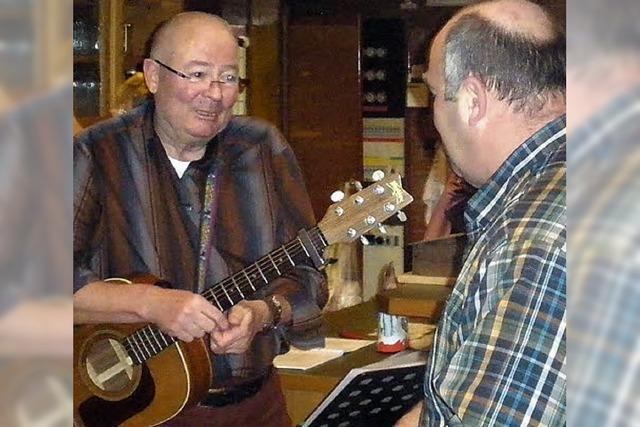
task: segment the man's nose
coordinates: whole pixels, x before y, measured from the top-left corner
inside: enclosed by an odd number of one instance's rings
[[[212,80],[209,84],[208,88],[207,89],[207,95],[213,99],[218,100],[222,99],[222,84],[220,81],[216,80]]]

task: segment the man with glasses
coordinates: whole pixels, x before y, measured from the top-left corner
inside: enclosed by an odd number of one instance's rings
[[[198,293],[296,237],[299,229],[312,227],[315,222],[300,170],[291,148],[273,126],[249,118],[233,117],[232,110],[242,86],[238,73],[237,41],[227,23],[218,17],[195,11],[174,16],[154,33],[149,57],[144,62],[145,81],[154,99],[122,116],[90,128],[78,137],[74,149],[74,302],[76,323],[119,322],[123,323],[148,322],[158,325],[164,332],[185,341],[209,335],[214,368],[213,389],[203,401],[175,417],[168,425],[249,425],[282,426],[291,424],[277,377],[272,367],[273,358],[293,343],[304,348],[322,344],[319,332],[321,309],[326,301],[326,285],[320,272],[303,264],[224,313]],[[135,273],[151,273],[173,284],[172,290],[139,284],[113,285],[102,280]]]

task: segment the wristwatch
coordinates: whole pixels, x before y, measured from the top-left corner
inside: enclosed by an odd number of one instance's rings
[[[266,322],[263,326],[263,331],[267,331],[276,328],[279,324],[282,317],[282,313],[283,309],[281,301],[275,295],[271,295],[263,300],[266,303],[271,315],[271,322]]]

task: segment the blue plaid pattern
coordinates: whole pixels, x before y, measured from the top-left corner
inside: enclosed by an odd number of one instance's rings
[[[421,416],[422,426],[493,426],[536,425],[555,426],[565,424],[566,365],[566,213],[565,120],[563,116],[546,125],[515,150],[485,186],[472,197],[465,212],[465,221],[469,239],[464,264],[437,330],[431,355],[426,368],[424,389],[426,397],[425,407]]]
[[[640,220],[640,149],[640,86],[626,92],[576,130],[568,139],[571,187],[568,198],[571,215],[568,223],[571,249],[569,260],[571,290],[568,307],[570,332],[567,345],[570,353],[568,407],[568,424],[572,426],[595,427],[640,426]]]

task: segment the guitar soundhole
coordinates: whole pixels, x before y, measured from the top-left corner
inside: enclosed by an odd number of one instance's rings
[[[113,337],[103,337],[92,343],[85,353],[84,361],[86,369],[86,374],[91,383],[93,389],[105,398],[114,397],[117,395],[120,399],[123,394],[127,394],[131,393],[137,384],[140,376],[139,368],[134,365],[125,348],[118,340]]]

